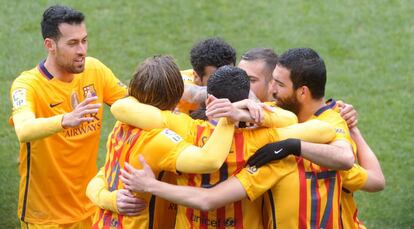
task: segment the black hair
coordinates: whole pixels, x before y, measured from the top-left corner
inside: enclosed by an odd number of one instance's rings
[[[302,86],[306,86],[310,89],[312,98],[319,99],[323,97],[325,93],[326,75],[326,68],[323,59],[319,56],[317,52],[309,48],[297,48],[293,49],[290,49],[281,55],[277,64],[289,70],[290,70],[290,78],[292,81],[294,90]]]
[[[53,5],[48,8],[44,11],[43,16],[41,23],[41,30],[43,39],[50,38],[57,40],[61,34],[59,30],[59,25],[63,23],[74,24],[80,24],[84,21],[85,15],[81,12],[66,6],[57,5]]]
[[[218,68],[225,65],[235,65],[236,59],[236,50],[232,47],[221,38],[208,38],[210,39],[203,40],[193,46],[190,53],[190,61],[194,71],[198,74],[201,79],[205,73],[204,71],[206,66],[213,66]]]
[[[243,70],[237,67],[227,65],[219,68],[209,79],[207,85],[207,93],[211,94],[217,98],[227,98],[232,102],[236,102],[248,98],[250,89],[250,81],[247,73]]]
[[[249,50],[241,56],[241,60],[249,61],[262,60],[265,62],[265,66],[268,73],[269,73],[267,78],[266,76],[266,80],[269,81],[272,79],[272,73],[278,61],[278,56],[274,51],[273,49],[267,48],[254,48]]]

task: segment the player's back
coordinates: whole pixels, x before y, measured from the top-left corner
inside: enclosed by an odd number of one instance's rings
[[[231,150],[225,162],[218,171],[210,174],[183,174],[178,177],[178,185],[184,185],[202,187],[208,188],[224,181],[238,172],[244,167],[247,160],[252,155],[263,145],[277,139],[277,134],[275,130],[264,128],[258,128],[256,129],[239,129],[235,131]],[[246,199],[229,204],[216,210],[205,212],[189,208],[178,206],[178,210],[176,228],[208,228],[212,227],[217,228],[263,228],[262,219],[262,201],[260,198],[252,202]],[[194,141],[194,144],[200,146],[204,145],[214,130],[214,126],[206,122],[198,126]]]
[[[167,129],[157,129],[146,131],[118,122],[117,122],[111,134],[109,135],[107,145],[107,154],[104,167],[105,181],[106,188],[110,191],[122,189],[123,185],[119,178],[121,169],[124,168],[124,163],[127,162],[137,169],[142,167],[138,161],[138,156],[143,155],[157,177],[163,175],[163,170],[175,172],[175,162],[173,152],[178,152],[180,149],[180,143],[177,144],[177,151],[169,150],[168,141],[176,143],[182,139],[173,132]],[[151,195],[146,193],[139,193],[137,197],[142,199],[149,205],[139,216],[123,216],[104,209],[100,209],[93,219],[94,227],[100,228],[107,226],[126,228],[153,228],[148,225],[153,225],[154,205],[155,203]]]

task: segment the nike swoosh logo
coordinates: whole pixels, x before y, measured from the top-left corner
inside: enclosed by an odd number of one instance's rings
[[[274,151],[274,154],[276,154],[280,153],[283,149],[284,148],[277,150],[279,151]]]
[[[60,103],[51,104],[53,103],[49,104],[50,108],[56,107],[57,106],[61,104],[63,102],[58,102]]]

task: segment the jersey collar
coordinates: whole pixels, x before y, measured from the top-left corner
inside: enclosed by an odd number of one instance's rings
[[[40,62],[38,66],[38,68],[40,72],[42,75],[50,80],[54,78],[52,74],[47,70],[44,64],[45,62],[45,60],[44,60]]]
[[[314,113],[314,116],[318,116],[322,114],[325,111],[329,109],[333,109],[336,105],[336,101],[334,99],[330,98],[330,99],[326,101],[326,105],[318,110]]]

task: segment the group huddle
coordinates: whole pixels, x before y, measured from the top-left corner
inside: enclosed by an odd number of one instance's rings
[[[292,48],[278,56],[271,48],[253,48],[246,52],[236,66],[236,50],[220,38],[210,38],[197,42],[190,51],[191,69],[180,71],[173,58],[166,55],[153,56],[140,63],[127,87],[115,77],[111,70],[97,59],[86,56],[88,42],[84,14],[69,7],[54,5],[45,10],[41,24],[47,58],[15,79],[10,92],[13,109],[10,122],[14,127],[20,143],[20,176],[18,215],[22,228],[365,228],[359,219],[353,193],[358,190],[373,192],[383,190],[385,182],[379,162],[357,127],[357,114],[351,105],[333,99],[325,100],[326,69],[324,61],[317,52],[309,48]],[[103,113],[102,103],[108,104],[117,121],[107,138],[105,164],[98,170],[96,164]]]

